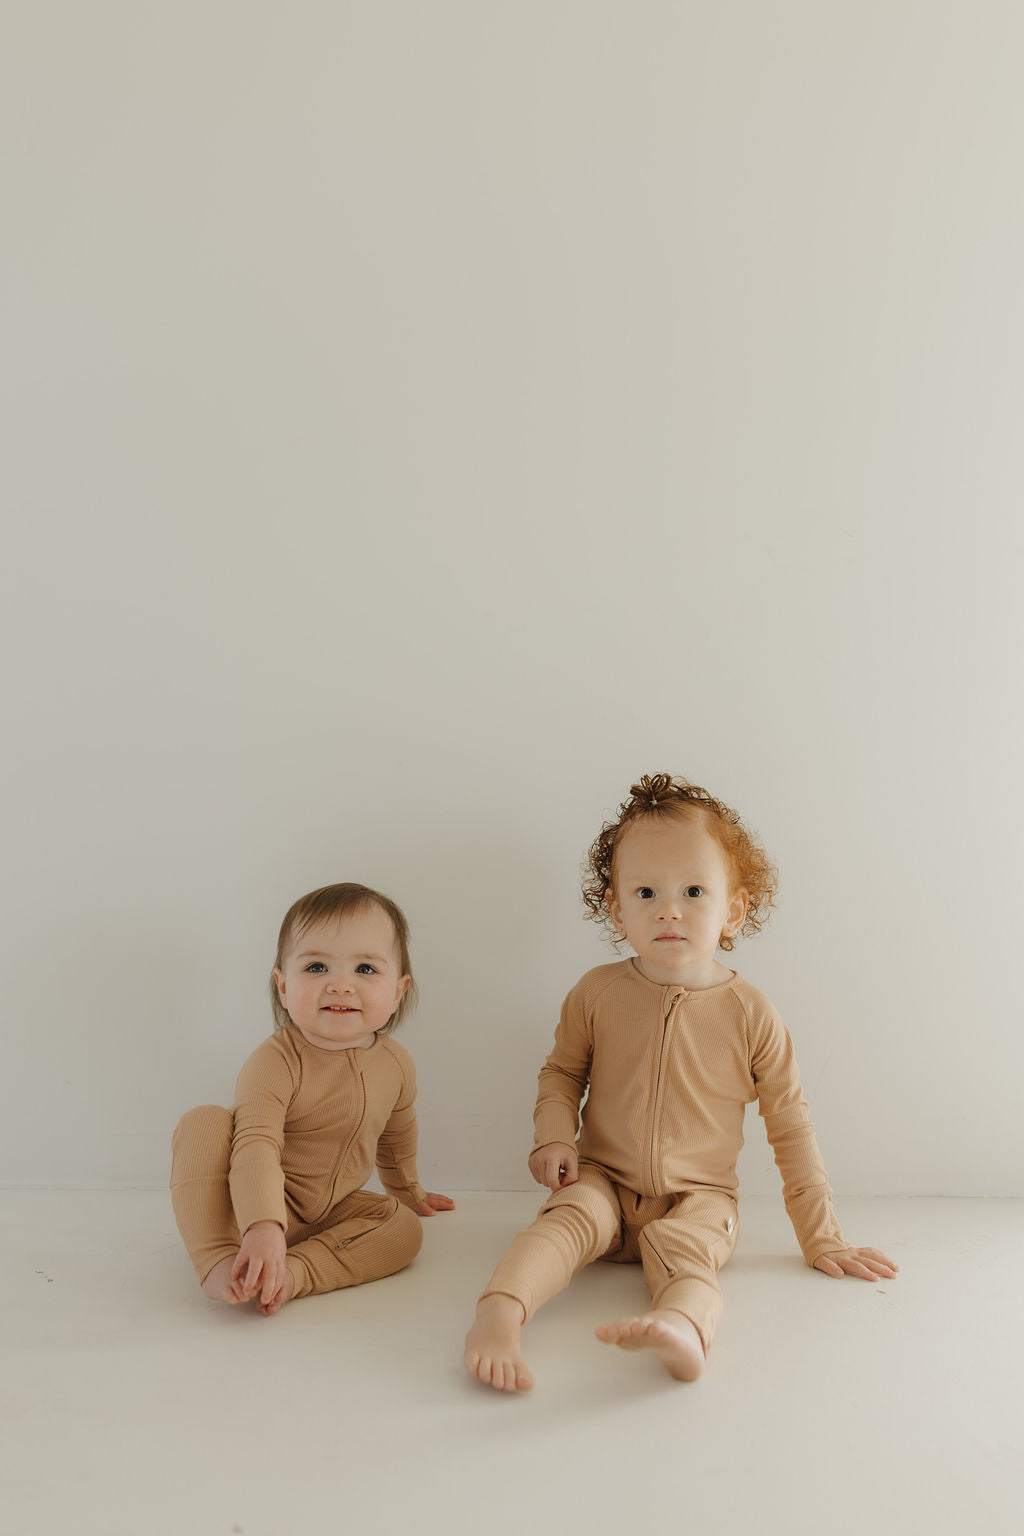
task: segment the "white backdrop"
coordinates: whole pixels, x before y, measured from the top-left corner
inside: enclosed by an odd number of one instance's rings
[[[7,18],[3,53],[5,284],[6,659],[4,1180],[17,1183],[163,1183],[172,1123],[190,1103],[229,1100],[240,1061],[271,1028],[264,987],[281,914],[300,892],[340,878],[380,885],[408,910],[423,1004],[401,1034],[421,1072],[422,1173],[430,1188],[525,1187],[533,1091],[563,994],[584,969],[612,955],[579,913],[578,863],[601,823],[641,771],[683,772],[742,810],[781,865],[782,902],[769,928],[733,960],[774,998],[793,1030],[822,1149],[838,1194],[1019,1194],[1022,1028],[1011,950],[1019,900],[1021,739],[1018,684],[1024,242],[1020,7],[989,3],[457,3],[88,5],[46,0]],[[778,1187],[753,1110],[743,1187]]]

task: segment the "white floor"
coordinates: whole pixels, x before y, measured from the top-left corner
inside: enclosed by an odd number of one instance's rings
[[[670,1532],[913,1533],[1016,1532],[1024,1528],[1020,1482],[1024,1201],[927,1199],[841,1201],[841,1216],[850,1239],[887,1250],[904,1271],[895,1282],[832,1281],[802,1265],[779,1199],[743,1201],[740,1245],[722,1277],[727,1307],[707,1375],[693,1386],[672,1383],[652,1357],[627,1355],[593,1340],[595,1323],[642,1308],[646,1294],[640,1269],[596,1264],[536,1317],[526,1336],[535,1392],[507,1398],[471,1382],[461,1368],[461,1342],[477,1292],[507,1240],[537,1209],[537,1194],[461,1195],[456,1213],[428,1222],[423,1253],[406,1273],[358,1290],[295,1302],[273,1320],[207,1302],[197,1290],[163,1192],[0,1191],[6,1362],[0,1387],[3,1528],[16,1536],[282,1536],[289,1532],[626,1533],[635,1525]]]

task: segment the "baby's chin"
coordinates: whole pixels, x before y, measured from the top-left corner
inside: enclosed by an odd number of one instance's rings
[[[665,968],[680,968],[701,962],[703,957],[693,949],[692,945],[686,939],[676,940],[656,940],[646,947],[645,956],[651,964]]]
[[[685,987],[706,986],[712,983],[720,974],[714,955],[697,953],[687,941],[668,942],[662,941],[638,953],[641,969],[648,978],[664,985],[678,984]]]

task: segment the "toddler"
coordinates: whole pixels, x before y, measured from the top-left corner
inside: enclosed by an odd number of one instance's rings
[[[450,1198],[425,1192],[416,1178],[415,1073],[410,1055],[390,1037],[415,993],[408,948],[408,924],[394,901],[361,885],[346,883],[315,890],[294,903],[283,920],[270,986],[276,1029],[247,1059],[238,1078],[233,1111],[210,1105],[188,1111],[173,1133],[171,1188],[176,1221],[206,1296],[235,1305],[257,1298],[260,1312],[269,1317],[290,1299],[376,1280],[408,1265],[422,1245],[418,1217],[455,1208]],[[375,1163],[388,1194],[381,1195],[362,1189]]]
[[[553,1049],[540,1074],[530,1172],[553,1192],[533,1225],[517,1236],[483,1292],[463,1356],[471,1375],[501,1391],[525,1390],[534,1385],[519,1343],[522,1325],[584,1266],[597,1258],[641,1262],[652,1299],[650,1311],[598,1327],[597,1338],[625,1349],[653,1349],[676,1380],[701,1377],[723,1305],[716,1274],[733,1252],[738,1233],[736,1160],[743,1141],[744,1107],[756,1097],[782,1178],[785,1204],[807,1264],[833,1277],[891,1278],[899,1267],[875,1248],[850,1248],[840,1231],[787,1029],[766,996],[716,959],[716,950],[731,951],[736,934],[759,931],[775,898],[775,870],[733,811],[699,787],[661,773],[635,784],[616,821],[605,825],[591,849],[583,895],[591,917],[609,920],[620,940],[628,940],[636,957],[596,967],[583,976],[564,1002]]]

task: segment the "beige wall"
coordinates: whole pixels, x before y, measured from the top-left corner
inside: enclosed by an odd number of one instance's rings
[[[742,809],[782,865],[783,901],[769,929],[735,956],[790,1020],[827,1163],[840,1193],[1019,1193],[1020,1008],[1011,964],[1020,868],[1019,632],[1024,221],[1019,198],[1024,14],[1015,4],[490,4],[65,4],[21,6],[5,27],[5,480],[6,748],[4,1177],[15,1182],[161,1182],[171,1124],[189,1103],[229,1098],[237,1065],[270,1028],[263,983],[283,909],[312,885],[349,877],[381,885],[408,909],[424,1002],[403,1035],[421,1066],[424,1176],[433,1188],[523,1186],[534,1083],[564,991],[607,951],[578,913],[577,865],[589,841],[639,771],[683,771]],[[744,1187],[777,1187],[755,1119]]]

